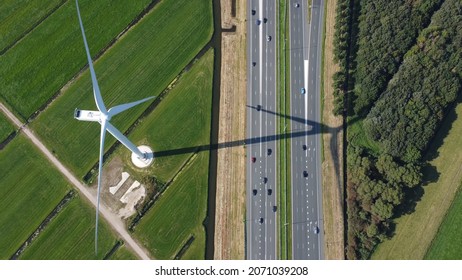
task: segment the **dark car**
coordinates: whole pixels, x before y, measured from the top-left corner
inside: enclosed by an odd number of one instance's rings
[[[319,234],[320,231],[318,226],[316,226],[313,228],[313,232],[316,234]]]
[[[256,157],[251,157],[252,164],[253,163],[257,162],[256,161]]]
[[[272,153],[272,149],[268,149],[267,151],[267,155],[270,156]]]
[[[268,195],[271,195],[272,193],[272,189],[268,189],[267,191]]]
[[[305,171],[303,171],[303,175],[305,178],[308,177],[308,173],[305,169]]]
[[[267,18],[264,18],[263,21],[265,23],[267,23]]]
[[[261,105],[257,105],[256,107],[257,111],[260,111],[261,109]]]
[[[253,14],[251,15],[255,15],[256,14],[256,10],[252,9],[251,13]]]
[[[273,206],[272,208],[273,212],[276,212],[277,210],[277,206]]]
[[[268,181],[268,178],[266,177],[263,178],[263,182],[265,185]]]
[[[257,194],[257,190],[255,189],[254,188],[252,192],[254,196]]]
[[[261,219],[260,217],[259,222],[261,225],[264,221],[264,219],[262,218]]]
[[[252,62],[252,65],[255,66],[256,66],[256,62]]]
[[[303,144],[302,147],[305,152],[307,149],[307,145],[305,144]]]
[[[271,36],[267,36],[267,40],[268,42],[271,41],[272,37]]]
[[[260,25],[261,24],[261,20],[257,19],[256,22],[257,25]]]
[[[293,5],[297,8],[300,6],[299,3],[295,3],[297,4]]]

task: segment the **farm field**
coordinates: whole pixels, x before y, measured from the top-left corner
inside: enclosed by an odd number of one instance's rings
[[[11,122],[1,113],[0,114],[0,143],[6,139],[15,129]]]
[[[462,217],[460,214],[462,207],[462,189],[459,185],[459,190],[438,231],[436,236],[425,257],[425,259],[434,259],[432,260],[441,259],[452,260],[456,259],[458,260],[462,259],[462,244],[460,241],[460,236],[462,236]]]
[[[200,147],[207,149],[210,139],[211,105],[213,69],[213,51],[209,50],[200,60],[195,63],[189,71],[183,74],[176,85],[149,116],[144,119],[130,135],[134,142],[150,145],[154,150],[156,158],[150,170],[161,181],[166,182],[174,176],[185,161]],[[129,154],[124,147],[121,152]]]
[[[98,250],[98,254],[96,257],[94,248],[95,213],[93,208],[78,197],[74,197],[64,209],[56,216],[23,253],[19,258],[24,259],[102,259],[112,248],[116,242],[115,236],[111,231],[103,219],[100,219],[99,229]]]
[[[154,112],[143,121],[130,136],[154,147],[155,152],[166,153],[155,159],[155,163],[150,171],[161,180],[166,181],[171,179],[178,171],[185,161],[189,161],[172,183],[142,219],[135,229],[135,234],[151,251],[154,256],[159,259],[173,259],[192,234],[195,239],[182,257],[188,259],[203,259],[205,255],[205,233],[202,223],[205,218],[207,206],[207,196],[209,152],[205,149],[193,155],[195,149],[188,149],[193,146],[209,144],[210,134],[212,81],[213,73],[213,51],[209,50],[200,60],[195,63],[189,71],[183,74],[178,83],[154,111]],[[175,151],[182,152],[177,155]]]
[[[135,229],[135,235],[151,252],[156,259],[173,259],[190,237],[194,236],[195,239],[185,253],[184,258],[205,259],[205,230],[202,224],[206,216],[208,175],[209,152],[204,151],[197,154],[167,189],[154,205],[150,211],[144,216],[140,223]]]
[[[462,166],[462,151],[460,148],[460,135],[462,135],[462,104],[458,104],[454,112],[450,112],[448,116],[443,123],[440,130],[432,142],[427,157],[435,157],[428,163],[436,168],[436,172],[439,176],[436,181],[432,172],[424,170],[425,180],[433,180],[434,181],[423,187],[423,195],[416,205],[414,212],[396,219],[396,228],[395,235],[378,246],[376,251],[372,256],[373,259],[423,259],[437,233],[441,225],[443,228],[448,227],[443,221],[446,214],[454,198],[462,180],[462,171],[459,166]],[[456,244],[446,244],[453,247]]]
[[[14,111],[16,115],[24,120],[28,118],[46,102],[85,66],[87,62],[77,16],[75,1],[68,1],[52,14],[25,37],[15,46],[2,56],[2,66],[0,70],[0,79],[3,83],[1,96]],[[108,0],[95,1],[81,0],[79,3],[83,21],[86,29],[88,43],[93,57],[99,53],[114,38],[147,6],[150,0],[133,1],[129,4],[121,0],[116,1]],[[24,19],[18,15],[11,24],[15,25]],[[29,0],[34,6],[39,4]]]
[[[29,30],[33,28],[41,19],[45,17],[66,0],[44,0],[40,1],[14,0],[3,0],[0,9],[0,18],[2,19],[0,22],[0,54],[9,46],[20,38]]]
[[[133,101],[150,96],[158,96],[209,40],[212,33],[212,8],[210,2],[199,0],[181,2],[172,0],[166,0],[157,4],[153,11],[144,18],[129,32],[123,37],[96,62],[95,68],[103,98],[108,108],[117,104]],[[80,122],[72,119],[74,109],[78,107],[84,109],[96,109],[94,102],[89,71],[85,71],[69,88],[64,94],[60,97],[31,124],[33,128],[47,145],[53,149],[58,158],[75,172],[77,176],[82,177],[96,164],[99,141],[99,125],[87,122]],[[149,104],[142,104],[112,119],[112,123],[123,132],[132,124],[146,108]],[[113,137],[109,135],[106,139],[106,148],[115,142]],[[83,44],[80,40],[78,46],[82,51],[82,59],[84,59]],[[87,28],[87,37],[91,32],[92,28]]]
[[[35,230],[45,218],[55,207],[70,189],[69,184],[65,180],[48,162],[28,141],[21,133],[0,152],[0,168],[1,172],[0,181],[0,214],[0,259],[7,259],[11,257],[22,244]]]
[[[137,257],[123,245],[122,246],[118,248],[116,252],[108,259],[112,260],[137,260]]]

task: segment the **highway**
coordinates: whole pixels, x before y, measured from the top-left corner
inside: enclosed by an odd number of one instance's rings
[[[250,0],[248,4],[247,33],[248,44],[247,53],[248,72],[247,93],[247,139],[251,139],[246,144],[247,161],[246,200],[246,258],[254,260],[269,259],[277,259],[277,212],[277,191],[276,170],[277,154],[275,137],[276,133],[276,115],[266,113],[266,111],[276,112],[276,107],[276,1]]]
[[[290,77],[291,133],[302,133],[303,137],[291,137],[291,180],[292,192],[291,196],[292,206],[292,259],[323,259],[323,235],[321,177],[321,158],[320,91],[322,31],[324,4],[322,0],[312,0],[312,6],[310,7],[307,0],[290,0],[289,14],[290,62]],[[311,12],[311,23],[308,17]]]

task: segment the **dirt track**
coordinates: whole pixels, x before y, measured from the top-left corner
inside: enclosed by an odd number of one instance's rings
[[[335,8],[337,4],[337,0],[328,0],[327,4],[325,42],[325,56],[323,73],[324,75],[324,98],[323,121],[327,131],[323,132],[324,159],[322,168],[323,176],[323,203],[324,219],[325,241],[325,259],[344,259],[344,235],[343,202],[343,137],[342,118],[333,116],[333,98],[332,75],[338,70],[338,66],[333,62],[333,41],[335,18]]]
[[[229,28],[236,25],[236,33],[223,33],[222,43],[221,96],[220,100],[219,143],[224,143],[243,140],[245,136],[245,113],[246,91],[246,69],[245,65],[246,57],[246,0],[236,0],[236,17],[232,18],[231,14],[232,0],[221,0],[222,20],[222,28]],[[245,233],[244,227],[245,209],[245,146],[237,146],[218,149],[217,182],[215,238],[215,259],[245,259],[244,247]]]

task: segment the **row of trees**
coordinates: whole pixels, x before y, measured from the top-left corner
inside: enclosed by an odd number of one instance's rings
[[[364,117],[385,88],[388,82],[395,73],[402,62],[403,56],[415,42],[415,40],[421,30],[428,25],[430,18],[433,13],[440,5],[443,0],[424,0],[420,1],[398,0],[375,0],[373,1],[361,1],[361,12],[359,24],[359,39],[358,43],[359,47],[357,54],[357,65],[355,91],[356,100],[354,106],[355,112]]]
[[[415,187],[422,184],[422,155],[444,116],[444,110],[453,103],[461,89],[462,54],[460,50],[462,39],[457,27],[462,26],[461,17],[462,5],[459,0],[438,1],[434,0],[411,1],[405,0],[386,0],[365,1],[355,0],[355,5],[361,7],[358,36],[351,34],[350,46],[354,46],[356,39],[358,48],[348,54],[348,59],[357,55],[355,60],[348,60],[346,74],[353,74],[354,84],[348,78],[345,89],[349,93],[354,92],[354,98],[348,98],[354,110],[349,110],[350,120],[360,121],[363,125],[355,126],[355,133],[348,133],[347,159],[347,255],[348,259],[368,259],[378,243],[392,234],[393,224],[392,219],[400,215],[398,210],[406,202],[407,194],[412,193]],[[336,83],[338,87],[346,84]]]
[[[461,91],[462,69],[462,5],[461,1],[447,0],[435,15],[430,26],[423,31],[419,37],[415,46],[408,52],[402,65],[384,93],[371,110],[364,122],[365,129],[369,137],[379,142],[383,151],[406,162],[418,162],[439,126],[445,114],[445,110],[456,100],[457,94]]]

